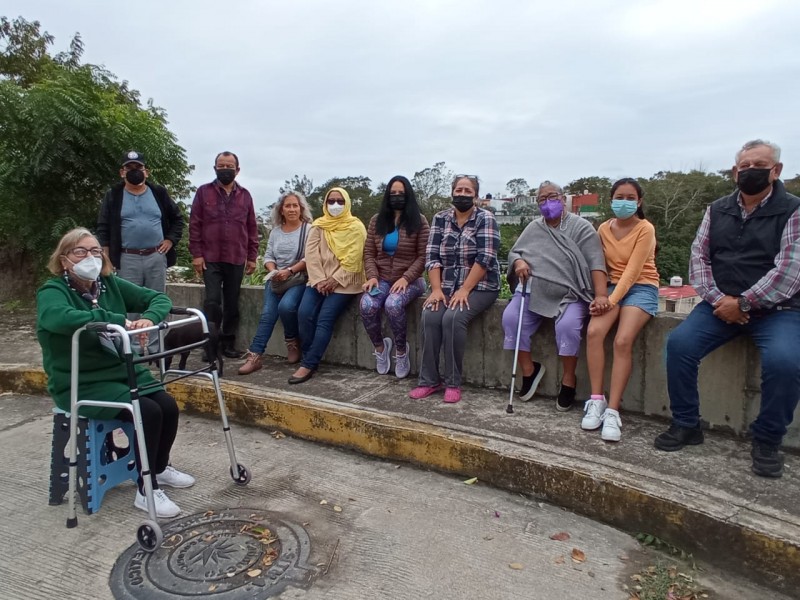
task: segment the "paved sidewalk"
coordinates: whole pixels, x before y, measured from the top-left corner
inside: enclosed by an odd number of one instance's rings
[[[227,460],[219,421],[183,415],[172,459],[175,465],[198,476],[194,488],[168,491],[186,514],[244,508],[249,512],[270,511],[304,527],[311,539],[310,565],[316,573],[307,589],[289,588],[278,597],[286,599],[386,599],[431,598],[464,599],[627,599],[623,585],[636,585],[630,576],[646,566],[664,561],[699,579],[712,599],[735,598],[742,600],[783,597],[722,572],[694,570],[642,548],[627,534],[551,505],[481,484],[465,485],[462,478],[437,474],[382,460],[377,460],[287,437],[274,437],[259,429],[234,425],[233,434],[240,460],[250,467],[254,478],[246,488],[233,485],[227,474]],[[0,596],[5,600],[76,599],[87,600],[112,598],[108,577],[118,556],[134,542],[134,531],[146,515],[132,506],[134,486],[128,482],[109,491],[99,512],[88,517],[79,508],[77,529],[65,529],[66,506],[47,506],[47,477],[51,422],[49,398],[2,394],[0,398],[0,445],[4,459],[0,465],[0,538]],[[570,559],[573,547],[585,553],[586,561],[577,563]],[[560,542],[549,537],[566,531],[571,539]]]
[[[507,391],[465,388],[463,401],[456,405],[443,405],[440,394],[418,402],[405,396],[415,382],[365,371],[324,365],[309,382],[292,387],[285,383],[294,368],[278,358],[265,358],[265,369],[244,378],[235,375],[240,361],[226,361],[225,395],[234,421],[264,427],[382,457],[413,462],[439,470],[478,476],[482,481],[544,499],[628,531],[651,533],[699,557],[781,590],[796,589],[800,578],[800,457],[787,454],[785,476],[777,481],[760,478],[751,473],[748,441],[709,431],[705,444],[675,453],[661,453],[651,443],[666,423],[622,413],[623,437],[621,444],[603,443],[598,433],[580,431],[581,406],[566,414],[555,412],[553,398],[536,398],[531,403],[516,403],[516,414],[506,415]],[[37,345],[31,343],[31,330],[23,323],[7,334],[7,342],[0,350],[0,362],[17,364],[0,368],[0,376],[7,385],[29,386],[29,393],[42,393],[41,375],[29,367],[40,361]],[[214,415],[215,405],[204,386],[176,384],[173,391],[188,411]],[[198,364],[196,352],[189,364]]]

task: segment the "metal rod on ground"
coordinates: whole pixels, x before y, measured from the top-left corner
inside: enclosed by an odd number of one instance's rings
[[[513,405],[513,399],[515,391],[515,386],[517,367],[519,349],[520,343],[522,323],[525,307],[525,298],[526,282],[518,284],[517,289],[522,288],[522,293],[520,301],[520,308],[518,317],[518,321],[512,369],[512,375],[510,387],[509,402],[506,408],[506,413],[511,414],[514,412]]]

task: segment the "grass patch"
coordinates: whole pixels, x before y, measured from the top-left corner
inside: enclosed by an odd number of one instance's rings
[[[714,598],[711,591],[707,590],[694,580],[694,575],[682,572],[689,569],[680,569],[678,565],[658,561],[656,565],[651,565],[630,576],[631,583],[623,587],[631,600],[702,600]]]

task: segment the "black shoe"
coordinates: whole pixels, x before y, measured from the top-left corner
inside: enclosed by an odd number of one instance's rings
[[[777,478],[781,477],[783,473],[784,459],[783,455],[778,450],[778,446],[753,440],[751,452],[752,461],[752,471],[757,475],[764,477]]]
[[[576,388],[568,386],[562,383],[556,403],[556,408],[558,411],[565,412],[571,410],[576,397]]]
[[[529,376],[523,376],[522,385],[520,392],[520,399],[523,401],[529,401],[534,395],[545,372],[545,367],[539,363],[534,362],[534,372]]]
[[[222,352],[223,356],[233,359],[239,359],[244,356],[244,352],[236,349],[233,345],[223,347]]]
[[[687,445],[698,445],[703,443],[704,439],[704,434],[699,424],[693,428],[682,427],[674,424],[672,424],[668,430],[655,438],[654,445],[657,449],[668,452],[680,450]]]
[[[306,375],[299,377],[295,377],[293,374],[288,380],[288,384],[298,384],[303,383],[311,379],[315,372],[314,370],[310,370]]]

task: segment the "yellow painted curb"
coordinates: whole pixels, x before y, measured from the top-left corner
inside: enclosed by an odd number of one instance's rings
[[[722,568],[733,569],[759,582],[793,594],[800,582],[800,533],[795,526],[744,508],[734,517],[710,500],[703,501],[702,491],[687,491],[678,496],[669,492],[615,479],[608,474],[600,476],[565,456],[437,425],[298,395],[283,394],[277,390],[224,382],[223,386],[229,419],[243,424],[282,431],[292,436],[354,450],[385,459],[408,461],[429,468],[475,478],[503,489],[535,496],[630,532],[646,532]],[[218,417],[219,407],[210,384],[181,381],[167,386],[185,412]],[[31,394],[46,394],[45,378],[42,370],[0,367],[0,390]]]

